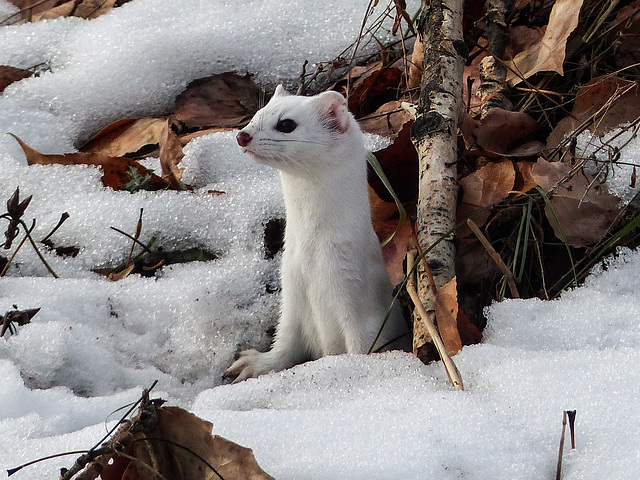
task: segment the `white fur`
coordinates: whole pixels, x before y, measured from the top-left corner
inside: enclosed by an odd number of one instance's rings
[[[392,288],[383,261],[378,239],[371,225],[367,186],[366,151],[361,130],[347,108],[345,99],[336,92],[326,92],[313,97],[291,96],[279,86],[274,97],[238,135],[249,134],[250,141],[241,149],[257,162],[269,165],[280,170],[286,210],[285,248],[282,259],[282,309],[274,342],[269,352],[246,351],[224,374],[240,380],[288,368],[296,364],[328,355],[346,353],[366,353],[374,341],[392,301]],[[395,307],[374,349],[407,332],[399,307]],[[276,131],[277,121],[290,118],[298,125],[290,134]]]

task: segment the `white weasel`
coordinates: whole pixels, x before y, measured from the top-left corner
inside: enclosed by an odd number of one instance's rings
[[[327,355],[346,353],[366,353],[376,338],[392,301],[392,287],[385,268],[378,239],[372,227],[367,187],[366,151],[361,130],[348,110],[344,97],[336,92],[327,92],[311,97],[294,96],[287,93],[282,86],[278,86],[272,99],[237,136],[238,144],[254,161],[280,169],[286,212],[285,244],[281,267],[282,287],[281,314],[271,350],[264,353],[253,350],[244,351],[225,373],[226,377],[235,377],[236,382]],[[400,310],[396,305],[374,347],[378,348],[402,336],[407,331]],[[408,342],[406,334],[394,347],[406,347]]]

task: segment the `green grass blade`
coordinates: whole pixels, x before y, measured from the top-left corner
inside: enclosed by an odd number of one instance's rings
[[[403,225],[406,220],[407,215],[405,209],[392,187],[388,179],[384,173],[380,164],[376,157],[370,152],[367,154],[367,160],[383,184],[394,200],[399,212],[399,220],[395,231],[386,239],[380,244],[383,246],[390,242]]]
[[[536,189],[541,195],[545,203],[552,215],[555,221],[558,226],[558,229],[562,238],[560,239],[563,243],[567,251],[571,265],[573,276],[573,283],[576,287],[578,283],[578,276],[576,271],[575,264],[571,251],[571,248],[567,240],[566,234],[565,234],[561,224],[557,216],[555,209],[545,191],[539,186],[537,186]]]

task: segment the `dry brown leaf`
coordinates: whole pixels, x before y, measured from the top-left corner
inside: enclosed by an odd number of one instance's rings
[[[189,129],[218,128],[234,129],[246,125],[258,109],[260,105],[261,90],[251,79],[250,75],[241,76],[232,72],[229,72],[192,81],[187,87],[176,99],[172,118],[184,123]]]
[[[179,139],[171,128],[170,121],[166,120],[160,138],[160,161],[162,172],[162,178],[169,183],[170,187],[175,190],[188,190],[188,188],[181,180],[184,168],[177,167],[184,155],[182,149],[182,145]]]
[[[384,104],[397,99],[397,92],[402,76],[401,61],[390,65],[383,65],[382,60],[365,66],[355,66],[341,79],[330,88],[345,95],[348,93],[348,108],[356,117],[360,117],[371,114]]]
[[[88,19],[93,19],[108,12],[113,9],[117,0],[83,0],[75,9],[72,16]]]
[[[547,205],[544,211],[558,239],[563,240],[564,235],[569,244],[575,247],[583,247],[592,245],[601,240],[608,229],[616,219],[619,212],[618,199],[609,193],[605,186],[592,180],[586,173],[580,172],[572,177],[569,181],[558,184],[572,167],[561,162],[548,162],[543,159],[539,159],[532,169],[531,173],[536,182],[546,191],[556,187],[550,199],[553,210]]]
[[[516,158],[521,157],[538,156],[545,146],[542,142],[534,139],[540,130],[540,126],[528,113],[498,109],[492,109],[485,117],[480,124],[473,132],[476,143],[484,153],[495,158],[500,157]]]
[[[583,0],[556,0],[549,17],[549,21],[545,32],[541,40],[537,43],[516,55],[512,61],[508,62],[509,68],[517,73],[510,71],[507,77],[507,81],[512,84],[518,83],[521,77],[526,79],[541,71],[554,71],[560,74],[564,74],[563,67],[567,40],[569,36],[577,27]]]
[[[43,1],[27,0],[8,0],[13,4],[20,9],[22,19],[28,19],[32,17],[32,15],[39,14],[43,12],[51,9],[62,3],[66,3],[62,0],[47,0]]]
[[[478,95],[478,90],[482,82],[480,75],[480,65],[483,59],[491,54],[487,50],[478,51],[477,48],[472,51],[473,59],[470,65],[464,65],[463,76],[464,80],[463,85],[463,99],[466,109],[470,115],[475,116],[480,114],[480,110],[482,103]]]
[[[479,210],[507,197],[514,188],[516,175],[512,160],[504,159],[501,161],[488,163],[474,172],[460,180],[460,184],[463,189],[463,196],[462,201],[457,211],[457,223],[461,222]],[[490,214],[489,209],[474,218],[474,222],[480,227],[485,223]],[[464,226],[457,233],[459,237],[466,237],[470,232],[468,227]]]
[[[212,424],[199,418],[187,411],[177,407],[161,407],[156,409],[158,420],[154,430],[137,436],[141,438],[153,438],[158,440],[139,441],[134,444],[136,458],[151,466],[166,478],[173,480],[211,480],[219,478],[200,458],[212,465],[226,480],[272,480],[274,479],[259,467],[251,450],[236,444],[216,435],[212,435]],[[141,480],[154,480],[158,478],[149,470],[138,466],[137,472]]]
[[[620,42],[615,50],[614,57],[617,66],[621,69],[632,65],[636,65],[636,73],[638,68],[637,64],[640,63],[640,49],[638,45],[640,41],[640,0],[636,0],[619,11],[614,23],[617,27],[610,32],[609,36],[612,41],[618,38]]]
[[[113,281],[118,281],[128,277],[134,269],[136,265],[132,264],[131,265],[118,272],[112,272],[107,275],[108,278]]]
[[[70,16],[73,12],[77,3],[76,0],[71,0],[64,3],[60,4],[41,13],[37,14],[33,14],[30,20],[34,22],[37,21],[47,19],[53,19],[61,17],[65,17]]]
[[[136,153],[145,146],[159,144],[166,122],[166,117],[146,117],[138,119],[122,119],[107,126],[82,145],[79,149],[82,152],[89,152],[118,157]]]
[[[4,91],[6,87],[13,83],[33,75],[33,72],[31,71],[9,66],[0,66],[0,93]]]
[[[573,132],[576,128],[606,105],[606,113],[588,127],[596,135],[603,135],[624,123],[633,121],[637,118],[640,111],[640,91],[636,83],[608,75],[595,78],[578,90],[572,114],[561,120],[549,136],[547,140],[547,148],[554,148],[563,140],[566,134]]]
[[[395,139],[398,135],[404,125],[411,120],[411,116],[401,105],[402,102],[394,100],[384,104],[374,112],[358,119],[358,123],[363,131],[368,133],[375,134]]]
[[[378,196],[373,188],[369,186],[369,197],[371,210],[372,222],[375,231],[380,241],[383,242],[393,235],[393,238],[382,247],[383,257],[388,274],[393,285],[397,285],[403,281],[405,275],[403,263],[407,250],[407,246],[412,236],[411,223],[408,218],[398,230],[398,210],[395,202],[387,202],[383,200]]]
[[[43,154],[30,147],[15,135],[12,135],[18,142],[24,151],[28,165],[51,165],[55,164],[64,165],[91,165],[101,168],[103,173],[102,180],[103,185],[118,190],[122,186],[128,183],[131,179],[128,173],[129,168],[133,168],[137,169],[141,176],[151,175],[151,189],[165,189],[168,184],[158,176],[150,174],[148,170],[134,160],[121,157],[112,157],[98,154],[88,153],[75,153],[59,155],[51,155]]]
[[[424,52],[424,47],[423,43],[419,37],[417,36],[412,54],[407,83],[407,88],[412,89],[419,88],[421,84],[423,70]]]
[[[514,162],[515,174],[516,172],[515,183],[513,189],[516,192],[525,193],[534,188],[538,185],[535,179],[531,173],[532,168],[535,163],[533,162],[520,161],[518,162]]]
[[[436,319],[439,332],[448,354],[452,356],[461,350],[462,344],[458,330],[457,320],[458,314],[457,285],[456,276],[451,281],[439,288],[436,293],[435,302]]]
[[[377,69],[369,71],[366,75],[362,76],[356,81],[352,83],[348,103],[349,110],[357,117],[365,115],[375,111],[382,105],[388,102],[396,99],[398,89],[402,76],[402,70],[393,66],[379,66]]]
[[[418,156],[410,137],[411,126],[414,121],[410,121],[403,126],[393,144],[383,149],[373,153],[382,167],[390,183],[401,202],[412,202],[417,198],[418,178]],[[372,169],[369,169],[368,179],[369,183],[383,200],[390,202],[394,200]]]
[[[53,19],[61,17],[74,16],[89,19],[95,18],[113,9],[117,0],[46,0],[42,1],[32,0],[9,0],[21,10],[21,16],[23,20],[30,21],[36,21],[46,19]]]

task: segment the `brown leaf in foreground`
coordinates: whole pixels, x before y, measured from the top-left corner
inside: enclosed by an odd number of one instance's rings
[[[462,347],[462,343],[458,329],[457,320],[458,314],[457,285],[456,276],[451,281],[439,288],[436,294],[435,302],[436,308],[436,319],[439,333],[449,355],[455,355]]]
[[[177,407],[161,407],[156,410],[157,414],[157,423],[153,430],[136,435],[138,439],[149,438],[145,441],[139,441],[134,444],[135,457],[151,467],[166,478],[173,480],[210,480],[220,478],[203,462],[205,461],[216,469],[225,480],[267,480],[274,479],[259,467],[251,450],[236,444],[216,435],[212,435],[212,424],[199,418],[187,411]],[[152,471],[133,464],[141,480],[150,480],[158,478]]]
[[[507,79],[510,83],[518,83],[521,77],[528,78],[540,71],[554,71],[563,75],[563,65],[565,57],[566,43],[569,36],[578,25],[579,15],[584,0],[556,0],[549,17],[549,22],[541,41],[517,54],[509,64],[511,70],[508,74]]]
[[[402,128],[410,119],[410,114],[401,107],[401,101],[394,100],[384,104],[374,112],[358,119],[358,123],[363,131],[369,133],[379,135],[393,139],[397,137]]]
[[[596,135],[603,135],[622,124],[636,119],[640,110],[640,90],[637,84],[611,75],[595,77],[578,91],[571,115],[561,120],[549,136],[547,142],[547,147],[552,148],[556,146],[564,139],[565,135],[572,132],[580,125],[591,117],[601,112],[594,122],[587,127]]]
[[[229,72],[192,81],[187,87],[176,99],[172,119],[182,122],[190,129],[217,128],[232,129],[245,126],[258,109],[260,105],[261,90],[252,80],[250,75],[241,76],[232,72]]]
[[[82,152],[89,152],[118,157],[136,153],[146,146],[159,144],[160,140],[166,121],[166,117],[147,117],[136,119],[121,119],[109,125],[101,130],[78,149]]]
[[[22,69],[10,66],[0,66],[0,93],[4,91],[6,87],[13,83],[33,75],[32,71]]]
[[[618,215],[618,199],[607,191],[605,186],[593,181],[586,173],[580,172],[567,181],[562,183],[556,187],[550,199],[553,210],[547,205],[545,209],[545,213],[558,239],[563,240],[564,235],[569,244],[575,247],[591,246],[601,240]],[[531,174],[538,184],[547,192],[554,187],[571,170],[570,166],[560,162],[548,162],[543,159],[539,159],[532,169]]]
[[[457,211],[457,224],[477,211],[507,197],[514,187],[516,176],[512,160],[504,159],[499,162],[490,162],[459,181],[464,191],[462,201]],[[474,222],[480,227],[486,222],[490,212],[486,210],[474,218]],[[468,227],[464,226],[458,232],[458,237],[465,237],[470,233]]]
[[[162,171],[162,178],[169,183],[170,187],[175,190],[188,190],[188,187],[181,181],[183,168],[177,167],[184,155],[182,149],[182,145],[179,139],[171,128],[170,121],[166,120],[160,138],[160,160]]]
[[[525,157],[532,156],[537,157],[544,147],[543,143],[535,140],[536,135],[540,129],[540,125],[528,113],[498,109],[493,109],[485,116],[480,125],[472,132],[477,144],[488,156],[499,157]]]
[[[28,165],[51,165],[55,164],[64,165],[91,165],[101,168],[103,173],[102,180],[103,185],[118,190],[124,185],[128,183],[131,179],[128,173],[130,168],[134,168],[143,176],[151,175],[151,189],[157,190],[166,188],[169,184],[156,175],[152,174],[145,168],[134,160],[121,157],[112,157],[99,154],[85,153],[76,153],[57,155],[51,155],[43,154],[25,144],[21,139],[14,135],[12,135],[18,142],[24,151]]]
[[[38,1],[34,0],[9,0],[21,10],[21,16],[24,21],[36,21],[46,19],[53,19],[61,17],[72,16],[88,19],[96,18],[114,8],[116,0],[42,0]]]
[[[410,137],[411,127],[413,120],[404,124],[393,144],[381,150],[373,152],[381,166],[396,194],[402,202],[411,202],[417,198],[418,180],[418,156]],[[390,202],[394,200],[373,170],[369,168],[368,181],[381,199]]]
[[[407,246],[412,236],[412,232],[411,221],[407,218],[402,226],[398,227],[398,210],[395,202],[388,202],[384,201],[378,196],[373,188],[369,186],[369,195],[373,227],[380,241],[383,242],[393,235],[393,238],[382,247],[383,257],[388,274],[393,285],[397,285],[403,281],[405,275],[403,263],[407,250]]]

